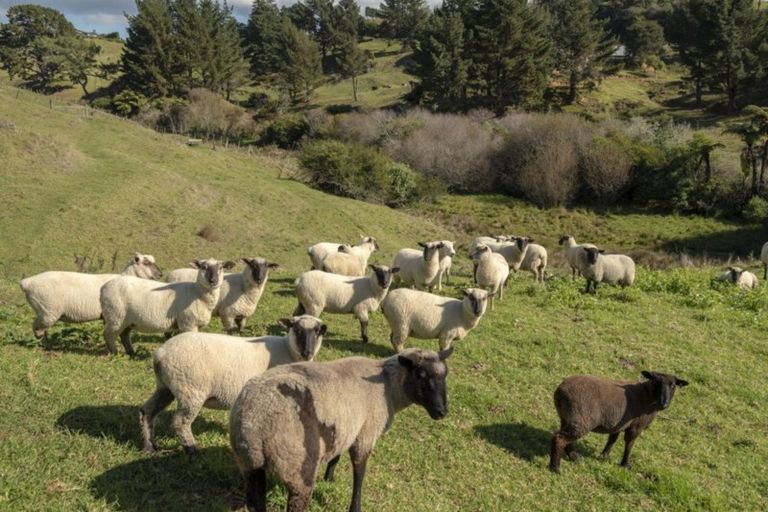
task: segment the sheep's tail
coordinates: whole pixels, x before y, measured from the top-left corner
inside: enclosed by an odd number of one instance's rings
[[[29,288],[31,284],[30,279],[31,278],[25,278],[20,281],[20,287],[25,294],[29,291]]]

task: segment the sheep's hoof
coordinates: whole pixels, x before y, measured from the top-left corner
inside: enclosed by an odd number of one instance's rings
[[[549,465],[549,469],[551,472],[556,474],[560,474],[560,470],[559,466]]]
[[[364,343],[368,343],[369,341],[369,340],[368,336],[363,336],[362,338],[362,342]]]
[[[631,469],[632,469],[632,464],[628,462],[626,463],[619,464],[622,465],[620,466],[628,470]]]

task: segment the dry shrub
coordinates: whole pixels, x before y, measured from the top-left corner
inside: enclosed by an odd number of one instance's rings
[[[379,110],[368,113],[352,113],[336,115],[333,122],[330,126],[328,136],[347,142],[355,142],[367,145],[381,146],[393,135],[395,128],[396,114],[390,111]]]
[[[163,114],[154,123],[160,127],[175,133],[182,133],[209,139],[245,139],[253,137],[255,133],[255,124],[251,116],[242,108],[227,101],[218,94],[206,89],[198,88],[190,91],[188,103],[171,105],[163,109]]]
[[[595,199],[599,204],[612,204],[619,198],[630,182],[632,165],[632,158],[625,149],[608,138],[596,137],[583,151],[581,158],[582,177],[587,195]]]

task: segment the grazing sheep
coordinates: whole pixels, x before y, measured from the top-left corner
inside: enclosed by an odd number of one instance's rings
[[[399,250],[394,259],[392,266],[400,268],[400,272],[396,278],[396,282],[401,282],[406,285],[412,285],[419,289],[423,289],[427,288],[431,291],[437,284],[437,278],[440,271],[440,255],[439,250],[445,245],[440,241],[433,241],[425,243],[420,242],[417,244],[424,249],[420,250],[407,248]]]
[[[452,267],[452,257],[456,255],[456,253],[453,241],[446,240],[442,240],[443,247],[439,248],[439,271],[437,277],[433,280],[432,287],[436,284],[438,291],[442,290],[443,277],[445,277],[445,282],[449,283],[450,272]]]
[[[193,261],[193,265],[199,269],[196,282],[156,283],[132,277],[123,276],[115,278],[104,285],[101,290],[100,300],[104,319],[104,334],[109,351],[113,354],[117,352],[115,341],[119,335],[127,354],[133,355],[134,351],[130,342],[130,333],[132,329],[144,332],[166,332],[176,329],[180,331],[195,331],[209,323],[214,309],[218,302],[224,269],[232,269],[236,264],[231,261],[224,262],[213,259]]]
[[[314,270],[305,272],[298,278],[296,291],[299,304],[294,314],[307,314],[318,317],[324,312],[335,313],[351,313],[359,320],[361,329],[361,338],[364,343],[369,342],[368,329],[369,315],[378,309],[381,301],[386,296],[394,276],[400,271],[397,267],[390,268],[385,266],[375,265],[369,265],[373,272],[370,277],[359,277],[355,278]]]
[[[323,261],[328,255],[339,251],[339,246],[345,244],[336,243],[320,242],[308,248],[308,253],[312,263],[312,269],[316,269],[319,270],[323,268]],[[372,246],[373,248],[372,252],[379,250],[378,243],[374,237],[366,236],[361,236],[361,242],[357,247],[363,248],[363,246],[369,247]]]
[[[247,318],[255,312],[267,282],[270,270],[279,268],[279,264],[268,262],[265,258],[241,258],[246,265],[241,273],[225,274],[221,286],[218,303],[213,312],[213,316],[221,317],[222,323],[228,334],[232,334],[236,330],[239,334],[245,326]],[[167,282],[190,282],[196,280],[198,271],[192,268],[184,268],[171,271],[168,275]]]
[[[768,280],[768,242],[766,242],[762,247],[761,251],[761,255],[760,258],[763,263],[764,267],[764,280]]]
[[[156,380],[156,390],[140,409],[139,417],[143,438],[143,449],[148,452],[154,452],[154,418],[176,398],[178,405],[173,421],[173,426],[186,452],[195,452],[196,446],[191,426],[203,407],[229,409],[248,380],[272,367],[279,365],[312,360],[321,347],[326,327],[319,319],[307,315],[279,321],[289,330],[285,336],[266,336],[255,338],[243,338],[219,334],[192,332],[182,333],[169,340],[154,352],[154,366]]]
[[[751,272],[744,270],[740,267],[730,266],[727,271],[718,276],[717,281],[726,281],[734,284],[743,289],[753,289],[757,287],[758,283],[757,277]]]
[[[559,245],[561,245],[565,248],[567,261],[571,268],[572,276],[574,280],[583,273],[583,269],[586,265],[586,251],[583,249],[590,247],[597,247],[593,244],[577,244],[574,237],[570,235],[563,235],[559,241]]]
[[[449,348],[454,340],[461,340],[476,326],[486,310],[488,295],[487,291],[475,288],[463,289],[463,300],[459,300],[435,295],[425,292],[403,288],[391,291],[381,304],[382,311],[391,329],[390,340],[396,352],[403,351],[403,344],[409,335],[419,339],[439,339],[439,346],[442,351]]]
[[[47,330],[57,322],[78,323],[98,320],[103,315],[99,299],[100,289],[107,282],[121,275],[150,279],[158,279],[162,274],[153,256],[135,253],[121,274],[90,274],[61,271],[47,271],[21,280],[20,285],[27,301],[36,314],[33,324],[34,336],[47,339]]]
[[[560,420],[560,430],[552,437],[549,469],[559,474],[561,457],[564,451],[572,460],[577,457],[572,443],[589,432],[610,434],[601,456],[607,458],[620,433],[624,431],[625,447],[621,465],[630,468],[630,453],[636,439],[653,421],[659,411],[668,408],[677,388],[687,386],[687,382],[672,375],[643,371],[642,375],[649,380],[637,382],[607,379],[591,376],[572,376],[563,381],[554,393],[554,401]]]
[[[249,381],[242,390],[230,413],[230,444],[246,483],[246,508],[256,512],[267,512],[268,473],[285,484],[288,491],[287,512],[305,512],[309,507],[320,464],[328,463],[324,479],[332,482],[335,468],[342,454],[349,450],[352,463],[354,481],[350,512],[360,512],[362,505],[362,488],[368,459],[378,438],[392,426],[395,414],[412,404],[422,405],[433,419],[441,419],[447,414],[446,367],[445,361],[451,354],[450,350],[439,353],[413,349],[384,360],[353,357],[323,363],[299,363],[275,368]]]
[[[504,257],[500,254],[492,252],[490,248],[483,244],[479,244],[471,257],[476,264],[475,279],[478,286],[489,291],[489,298],[491,310],[494,308],[494,297],[498,296],[499,301],[503,299],[503,289],[509,275],[510,271],[508,264]]]
[[[539,244],[529,243],[526,250],[522,261],[520,265],[520,269],[532,271],[535,282],[544,283],[545,277],[545,271],[548,259],[548,254],[545,248]]]
[[[606,255],[603,254],[604,250],[593,247],[587,247],[585,250],[587,254],[587,259],[586,266],[582,269],[583,274],[586,279],[586,291],[590,293],[590,284],[592,293],[596,293],[597,285],[604,282],[612,285],[619,284],[623,287],[630,286],[633,284],[635,277],[635,263],[629,256],[616,254]]]

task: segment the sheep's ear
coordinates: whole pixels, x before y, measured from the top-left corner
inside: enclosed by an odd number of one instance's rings
[[[449,357],[451,356],[455,348],[451,347],[450,348],[440,351],[438,355],[440,361],[444,361]]]
[[[650,380],[656,380],[656,377],[654,373],[649,371],[642,371],[641,374],[644,377]]]
[[[399,362],[403,367],[411,369],[416,367],[417,366],[415,362],[411,359],[405,356],[399,354],[398,359]]]
[[[223,264],[222,265],[224,269],[229,270],[235,267],[236,266],[236,262],[230,260],[223,262]]]
[[[268,268],[272,269],[276,269],[280,268],[280,265],[277,263],[272,262],[268,262],[267,265]]]
[[[292,328],[293,323],[292,319],[287,318],[283,318],[278,320],[278,324],[288,329]]]
[[[420,247],[425,248],[428,246],[426,244],[422,242],[419,242],[417,243]]]
[[[398,267],[393,267],[390,269],[390,273],[394,274],[399,272],[400,270],[400,268]]]
[[[684,387],[688,386],[689,383],[683,379],[675,378],[676,382],[675,383],[676,386],[680,387]]]
[[[321,325],[318,332],[321,336],[325,335],[327,331],[327,325],[325,324],[321,324]]]
[[[134,253],[133,257],[133,261],[138,264],[141,260],[141,255],[138,253]]]
[[[603,249],[599,249],[598,252],[602,254],[603,253],[605,253],[605,250]]]
[[[189,265],[194,268],[200,269],[201,268],[201,264],[200,260],[193,260],[189,262]]]
[[[464,289],[463,288],[462,293],[464,296],[468,296],[472,293],[470,289]]]
[[[528,239],[528,243],[532,243],[536,241],[534,240],[536,239],[530,238]]]
[[[241,258],[241,261],[247,265],[250,265],[251,261],[249,258]]]

